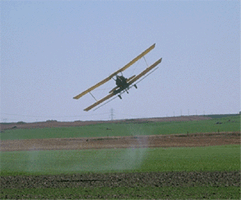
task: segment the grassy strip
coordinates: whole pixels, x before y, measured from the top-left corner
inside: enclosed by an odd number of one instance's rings
[[[125,199],[129,198],[136,199],[148,198],[149,199],[153,198],[172,199],[229,199],[240,199],[240,187],[206,187],[143,187],[138,187],[134,188],[126,187],[119,187],[113,188],[105,187],[83,188],[61,188],[29,189],[5,189],[1,190],[0,197],[2,199],[23,198],[27,199],[31,198],[32,199],[36,198],[41,199],[52,199],[56,198],[65,199],[69,198],[76,199],[98,199],[102,198],[109,199]]]
[[[165,149],[161,148],[148,148],[126,149],[113,149],[91,150],[72,150],[66,151],[62,150],[58,151],[30,151],[8,152],[1,152],[1,175],[30,175],[74,173],[88,173],[127,172],[152,172],[175,171],[233,171],[240,170],[240,145],[227,145],[225,146],[195,147],[196,148],[169,148]]]
[[[1,140],[28,139],[58,138],[88,137],[95,137],[118,136],[148,135],[170,134],[187,133],[193,133],[220,132],[235,132],[240,131],[240,115],[232,116],[215,119],[196,121],[174,122],[152,122],[137,124],[132,122],[115,124],[116,123],[108,124],[100,124],[92,125],[77,127],[54,128],[22,129],[17,129],[7,130],[1,133],[0,134]]]

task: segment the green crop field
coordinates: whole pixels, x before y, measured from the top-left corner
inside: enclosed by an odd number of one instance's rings
[[[43,128],[31,129],[16,129],[6,130],[0,134],[2,140],[25,139],[32,139],[55,138],[92,137],[121,136],[144,135],[174,134],[189,133],[197,133],[220,132],[235,132],[240,131],[240,115],[226,116],[222,118],[216,118],[208,120],[194,121],[174,122],[176,121],[168,122],[158,122],[138,123],[130,122],[102,124],[91,125],[78,127]]]
[[[158,148],[116,149],[88,150],[76,150],[40,151],[35,151],[1,152],[1,171],[2,175],[16,175],[21,174],[25,175],[48,174],[79,173],[85,173],[89,172],[93,173],[128,172],[152,172],[175,171],[234,171],[240,169],[240,145],[227,145],[225,146],[195,147],[196,148]]]
[[[2,188],[0,195],[1,198],[14,198],[18,197],[27,198],[111,198],[175,198],[217,198],[226,199],[231,198],[238,199],[240,190],[239,184],[240,178],[240,145],[227,145],[225,146],[185,148],[181,148],[125,149],[82,150],[58,151],[37,151],[1,152],[1,180],[5,177],[11,181],[16,182],[16,180],[11,180],[11,177],[16,177],[21,182],[16,185],[26,184],[36,176],[49,175],[49,178],[42,178],[40,182],[48,184],[52,183],[52,186],[28,186],[24,189],[12,188]],[[64,181],[69,181],[78,174],[86,174],[91,177],[82,181],[96,180],[95,175],[99,179],[109,173],[117,173],[114,177],[118,177],[122,173],[129,177],[124,184],[129,184],[129,186],[118,185],[119,182],[112,181],[112,178],[106,180],[114,186],[99,185],[95,186],[91,185],[81,187],[75,185],[71,186],[72,182],[63,185],[60,183],[53,184],[54,175],[63,179],[64,174],[73,174],[73,176],[64,179]],[[173,178],[164,177],[163,182],[174,181],[166,186],[159,186],[152,184],[143,186],[139,182],[145,174],[145,173],[155,173],[166,172],[172,174],[174,173]],[[133,177],[132,173],[139,173],[139,178],[133,181],[132,186],[130,182]],[[222,180],[225,173],[229,174],[227,180]],[[184,172],[183,178],[177,178],[180,176],[180,172]],[[208,180],[203,184],[199,184],[203,180]],[[150,182],[155,182],[155,175]],[[27,177],[25,181],[20,177]],[[208,175],[203,174],[205,171]],[[157,183],[161,184],[158,179]],[[176,171],[179,175],[175,175]]]
[[[99,199],[103,198],[108,199],[143,199],[161,199],[240,199],[240,145],[227,145],[223,146],[216,146],[183,148],[140,148],[118,149],[83,150],[23,151],[1,152],[1,186],[0,199],[19,198],[27,199],[32,198],[44,199],[49,198],[54,199],[58,198],[65,199],[71,198],[80,199]],[[157,122],[136,124],[131,122],[127,123],[111,124],[100,124],[80,127],[58,128],[28,129],[19,129],[7,130],[1,133],[1,140],[41,138],[97,137],[107,136],[142,135],[189,133],[214,132],[233,132],[240,131],[240,115],[235,116],[226,116],[222,118],[216,116],[211,120],[179,122]]]
[[[240,152],[240,145],[227,145],[225,146],[219,146],[184,148],[151,148],[123,149],[82,150],[41,151],[35,151],[1,152],[1,171],[2,175],[16,175],[21,174],[25,175],[48,174],[79,173],[84,173],[89,172],[93,173],[126,172],[152,172],[175,171],[233,171],[241,169],[239,160]]]

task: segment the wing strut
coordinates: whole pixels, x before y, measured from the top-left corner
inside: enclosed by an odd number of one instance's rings
[[[91,92],[89,92],[93,98],[97,101],[98,101]]]
[[[143,58],[147,66],[148,67],[149,67],[147,62],[145,58],[145,56],[143,56]]]

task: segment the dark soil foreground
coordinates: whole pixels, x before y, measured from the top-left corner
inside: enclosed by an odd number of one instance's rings
[[[41,176],[17,176],[1,177],[1,187],[3,190],[0,195],[1,198],[47,198],[49,194],[38,196],[33,194],[29,196],[23,196],[12,193],[13,194],[4,194],[4,190],[9,189],[16,189],[20,191],[24,189],[40,189],[55,188],[56,190],[61,189],[66,190],[67,188],[78,189],[82,191],[74,198],[97,198],[95,197],[104,198],[122,198],[125,196],[118,196],[118,192],[109,197],[110,194],[98,194],[98,195],[91,193],[91,190],[100,188],[108,188],[113,191],[125,188],[128,190],[132,189],[133,194],[128,197],[135,198],[142,194],[141,190],[144,188],[149,188],[148,190],[153,188],[157,191],[164,189],[162,188],[170,187],[176,189],[180,188],[180,190],[187,188],[191,191],[191,188],[203,187],[220,188],[232,187],[239,188],[241,184],[240,183],[241,174],[238,170],[232,172],[177,172],[145,173],[121,173],[99,174],[83,174],[63,175]],[[67,198],[72,198],[74,194],[70,194],[63,197]],[[152,192],[149,197],[157,197]]]
[[[232,186],[240,186],[241,173],[237,171],[233,172],[159,172],[137,173],[119,173],[97,174],[82,174],[64,175],[32,176],[7,176],[1,177],[1,189],[10,188],[20,189],[27,188],[46,188],[87,187],[149,187],[147,186],[156,187],[160,187],[171,186],[175,187],[180,186],[184,187],[205,186],[225,187]]]

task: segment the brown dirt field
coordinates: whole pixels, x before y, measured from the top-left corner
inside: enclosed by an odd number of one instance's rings
[[[190,134],[164,135],[141,136],[111,137],[87,138],[75,138],[41,139],[15,140],[9,140],[1,141],[1,151],[17,151],[40,150],[64,150],[91,149],[124,148],[141,148],[164,147],[164,148],[171,147],[187,147],[210,146],[221,145],[236,144],[240,144],[240,132],[234,132],[230,133],[210,133],[202,134],[204,133]]]
[[[138,136],[114,137],[82,138],[66,138],[44,139],[13,140],[0,141],[0,151],[17,151],[40,150],[65,150],[86,149],[121,148],[137,148],[166,147],[185,147],[208,146],[221,145],[236,144],[240,144],[240,132],[231,132],[229,133],[210,133],[202,134],[204,133],[188,134],[166,135]],[[23,129],[34,128],[57,127],[83,126],[92,124],[103,123],[124,123],[122,122],[130,123],[158,122],[165,121],[182,121],[205,120],[210,119],[209,117],[201,116],[182,116],[180,117],[152,118],[142,119],[125,120],[103,121],[85,121],[65,122],[51,121],[31,123],[11,123],[1,124],[1,131],[9,129]]]

